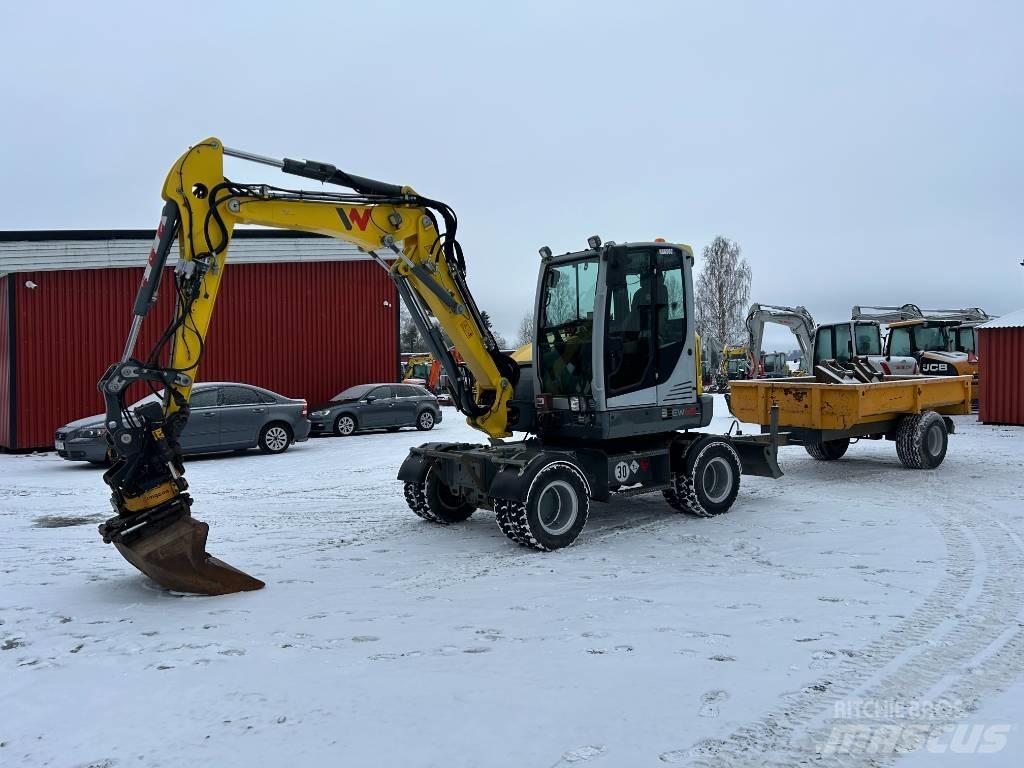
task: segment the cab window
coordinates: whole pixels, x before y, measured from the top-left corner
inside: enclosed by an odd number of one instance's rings
[[[975,334],[973,328],[961,328],[956,331],[957,344],[956,351],[970,353],[976,352],[975,345]]]
[[[948,346],[948,336],[945,328],[941,326],[935,326],[919,325],[914,327],[914,341],[916,349],[920,351],[946,351]]]
[[[835,327],[834,334],[834,347],[835,359],[841,363],[846,363],[850,361],[852,356],[852,344],[851,333],[849,324],[843,324]]]
[[[658,380],[662,382],[667,381],[675,370],[684,347],[686,324],[683,276],[683,254],[678,249],[659,249],[657,257],[658,272],[656,277],[657,293]]]
[[[856,323],[854,329],[856,354],[862,356],[877,355],[881,355],[881,350],[880,331],[877,325],[870,323]]]
[[[890,328],[888,340],[888,354],[892,356],[908,356],[912,355],[912,351],[910,330],[908,327]]]
[[[818,328],[815,339],[814,360],[816,364],[826,360],[830,360],[834,358],[832,340],[832,327]]]
[[[543,392],[560,396],[575,394],[590,395],[592,390],[592,335],[599,265],[596,257],[550,266],[544,276],[541,295],[541,326],[538,331],[539,378]]]
[[[610,397],[647,388],[656,385],[655,344],[656,305],[661,286],[656,284],[653,254],[645,249],[614,253],[609,257],[607,269],[607,305],[605,367],[608,393]]]

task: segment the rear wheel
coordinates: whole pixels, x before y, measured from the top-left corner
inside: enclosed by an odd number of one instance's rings
[[[941,415],[933,411],[925,411],[920,414],[912,414],[903,417],[898,425],[896,437],[897,455],[904,466],[911,469],[934,469],[943,462],[948,447],[948,433],[945,422]]]
[[[847,451],[850,444],[850,438],[844,438],[840,439],[814,442],[804,444],[805,449],[808,454],[815,459],[821,461],[832,461],[841,458]]]
[[[280,423],[272,423],[263,427],[258,438],[258,446],[261,451],[268,454],[277,454],[282,453],[289,447],[292,437],[290,429],[286,424]]]
[[[522,503],[499,499],[494,499],[494,507],[496,524],[505,536],[515,543],[525,546],[527,542],[520,536],[518,523],[522,507]]]
[[[334,428],[335,434],[339,436],[349,436],[355,432],[357,425],[355,418],[348,414],[340,414],[335,421]]]
[[[741,464],[735,449],[726,441],[712,436],[695,442],[686,451],[683,471],[672,473],[671,487],[663,492],[666,500],[677,511],[700,517],[710,517],[728,512],[738,495],[741,473]]]
[[[558,462],[542,469],[532,482],[525,502],[505,502],[504,516],[497,518],[500,526],[513,541],[543,551],[549,551],[569,546],[574,542],[585,527],[589,512],[589,498],[585,482],[580,471],[568,463]]]
[[[425,410],[418,416],[416,424],[417,428],[422,431],[427,431],[432,430],[435,424],[435,419],[433,413],[428,410]]]

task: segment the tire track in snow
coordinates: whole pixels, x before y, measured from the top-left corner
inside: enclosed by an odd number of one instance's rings
[[[874,766],[892,761],[892,755],[820,754],[820,746],[827,743],[832,727],[845,722],[831,717],[838,703],[859,699],[912,703],[940,693],[971,690],[969,671],[980,658],[987,690],[1013,678],[1023,663],[1019,621],[1024,600],[1015,580],[1005,575],[1018,573],[1024,562],[1024,548],[1015,534],[989,518],[962,524],[951,515],[937,521],[947,547],[947,574],[912,615],[874,641],[841,668],[839,672],[808,687],[790,701],[722,740],[708,739],[688,749],[662,753],[664,762],[688,762],[696,766],[813,765]]]

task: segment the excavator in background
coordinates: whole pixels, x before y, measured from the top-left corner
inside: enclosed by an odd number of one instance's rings
[[[885,356],[911,356],[918,361],[921,373],[934,376],[972,375],[977,380],[978,364],[976,352],[975,327],[993,318],[979,308],[960,310],[924,310],[913,304],[906,304],[899,307],[870,307],[854,306],[851,311],[852,320],[871,320],[888,325],[888,334],[885,341]]]
[[[215,595],[262,588],[265,583],[207,554],[208,524],[195,520],[178,439],[189,417],[189,396],[200,366],[235,226],[258,225],[326,234],[360,247],[388,272],[433,355],[445,372],[457,408],[489,439],[486,444],[432,442],[411,450],[398,472],[408,507],[422,519],[443,524],[462,522],[479,509],[491,510],[502,533],[520,545],[548,551],[572,544],[586,525],[590,502],[659,491],[673,509],[705,518],[727,512],[738,496],[741,473],[780,478],[776,449],[783,439],[774,427],[759,435],[719,435],[699,431],[713,419],[713,398],[702,391],[699,336],[695,332],[691,247],[662,240],[617,244],[590,237],[584,250],[557,255],[543,246],[534,312],[535,330],[531,365],[521,365],[499,349],[469,291],[464,253],[456,237],[457,218],[451,207],[412,189],[351,174],[325,162],[268,157],[226,147],[215,137],[192,146],[171,167],[161,192],[165,202],[121,358],[107,369],[98,385],[105,402],[107,438],[114,461],[104,476],[116,514],[99,526],[100,534],[132,564],[167,589]],[[141,327],[155,300],[173,242],[180,252],[173,276],[174,315],[150,351],[136,354]],[[224,177],[225,155],[351,191],[295,189],[264,183],[237,183]],[[138,383],[162,397],[130,410],[126,393]],[[444,331],[463,362],[447,348]],[[526,433],[526,439],[506,441],[515,432]]]
[[[720,367],[716,382],[718,391],[723,392],[728,391],[728,382],[734,380],[744,380],[750,378],[751,372],[751,363],[748,350],[745,346],[738,346],[724,345],[722,352]]]
[[[748,349],[752,372],[750,378],[776,378],[790,376],[783,355],[780,367],[776,356],[772,371],[769,371],[768,359],[762,352],[764,325],[769,322],[782,325],[792,330],[797,339],[801,352],[800,370],[809,371],[809,366],[813,355],[814,321],[807,309],[802,306],[792,307],[776,305],[752,303],[746,318],[745,325],[748,335]]]
[[[815,327],[812,369],[817,376],[820,372],[819,368],[828,361],[834,361],[841,366],[848,366],[859,360],[867,365],[865,371],[871,370],[880,375],[906,376],[920,374],[919,362],[911,355],[891,355],[884,351],[880,324],[872,319],[821,324]]]
[[[432,368],[435,361],[431,355],[423,353],[410,356],[405,364],[402,380],[405,383],[412,383],[427,386],[431,378]]]

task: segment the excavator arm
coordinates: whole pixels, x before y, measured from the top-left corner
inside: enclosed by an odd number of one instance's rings
[[[463,253],[455,237],[458,219],[446,204],[418,195],[413,189],[352,175],[324,163],[270,158],[227,148],[216,138],[208,138],[187,150],[168,172],[162,193],[165,203],[147,267],[135,302],[129,334],[121,359],[109,367],[98,385],[105,401],[107,437],[115,462],[103,478],[112,490],[111,502],[117,514],[99,527],[105,541],[114,543],[126,559],[163,586],[180,591],[220,594],[263,587],[263,583],[206,554],[207,525],[193,519],[178,439],[189,417],[189,398],[201,361],[235,226],[258,225],[324,234],[358,246],[387,269],[436,360],[444,367],[458,407],[466,414],[468,423],[495,438],[507,436],[516,416],[510,405],[519,367],[499,350],[468,289]],[[304,191],[263,184],[234,183],[224,177],[224,155],[279,168],[283,172],[347,188],[352,192]],[[154,303],[175,238],[180,252],[173,279],[176,302],[174,318],[147,355],[135,355],[141,325]],[[125,401],[129,387],[142,381],[161,398],[130,411]],[[454,352],[449,351],[441,329],[452,341]]]
[[[812,316],[804,306],[792,307],[753,303],[746,318],[746,327],[748,334],[748,348],[751,359],[751,371],[757,372],[762,343],[765,323],[774,323],[782,325],[792,330],[798,341],[804,361],[810,362],[813,358],[813,343],[815,324]]]
[[[873,321],[883,325],[895,322],[919,319],[923,317],[922,310],[916,305],[910,303],[899,306],[853,306],[851,312],[851,321]]]

